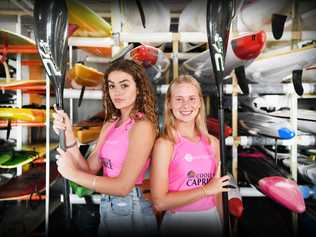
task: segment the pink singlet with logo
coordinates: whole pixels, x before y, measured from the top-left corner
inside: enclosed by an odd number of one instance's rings
[[[180,191],[193,189],[207,184],[213,177],[215,173],[216,167],[215,153],[212,145],[210,145],[206,137],[202,135],[197,143],[195,143],[183,137],[179,134],[176,144],[175,143],[171,162],[169,168],[169,181],[168,188],[170,192]],[[173,209],[172,211],[178,212],[193,211],[200,211],[212,209],[215,205],[215,200],[214,196],[210,196],[201,199],[195,202],[185,206]]]
[[[128,148],[129,142],[129,132],[135,123],[134,119],[130,118],[117,128],[116,125],[118,120],[114,122],[109,129],[99,153],[99,157],[103,165],[103,173],[105,176],[114,177],[118,176],[120,173],[124,162],[127,157]],[[149,165],[149,158],[137,179],[135,184],[142,184],[146,171]]]

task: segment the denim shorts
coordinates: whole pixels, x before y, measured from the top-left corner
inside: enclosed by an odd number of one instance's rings
[[[175,212],[167,211],[164,216],[160,228],[160,236],[182,236],[180,237],[192,236],[196,237],[201,236],[206,237],[204,236],[219,237],[222,235],[222,224],[218,212],[216,208],[212,208],[212,209],[204,211],[186,212]]]
[[[157,221],[154,213],[152,208],[152,204],[144,199],[143,193],[139,187],[134,187],[132,191],[127,195],[123,197],[110,195],[102,195],[100,203],[100,223],[98,233],[99,236],[113,237],[120,236],[132,235],[149,236],[157,236],[158,232],[157,227]]]

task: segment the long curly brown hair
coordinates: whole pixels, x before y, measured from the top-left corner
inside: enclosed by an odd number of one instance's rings
[[[143,113],[145,118],[151,121],[154,125],[158,132],[158,120],[156,98],[152,87],[150,81],[145,72],[144,68],[140,65],[131,60],[120,60],[113,63],[109,66],[105,73],[104,79],[103,92],[103,103],[105,111],[105,121],[113,121],[122,115],[119,109],[116,109],[109,95],[108,81],[108,77],[111,72],[116,71],[121,71],[127,73],[132,76],[136,84],[136,87],[139,93],[136,98],[135,104],[132,110],[131,109],[130,117],[136,120],[142,119],[136,114],[139,112]]]

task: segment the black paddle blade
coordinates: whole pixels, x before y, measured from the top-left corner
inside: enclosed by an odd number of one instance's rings
[[[296,95],[302,96],[304,93],[304,89],[302,83],[302,70],[294,70],[292,73],[292,80],[295,91],[298,94]]]
[[[233,0],[224,0],[220,1],[214,0],[207,0],[207,15],[206,19],[207,29],[207,33],[209,48],[210,55],[217,86],[222,83],[224,70],[226,52],[229,35],[230,27],[233,11]]]
[[[235,74],[237,78],[238,82],[238,84],[240,88],[243,93],[243,94],[248,95],[249,95],[249,87],[246,77],[245,73],[245,69],[244,66],[240,66],[240,67],[235,68]]]
[[[46,71],[50,79],[55,86],[57,102],[57,107],[62,108],[62,104],[64,83],[64,79],[66,67],[68,47],[68,40],[67,36],[68,28],[68,22],[67,7],[65,1],[46,1],[36,0],[34,8],[34,28],[35,38],[39,53]]]
[[[272,14],[272,29],[273,37],[277,40],[279,40],[282,36],[284,31],[284,27],[287,16],[286,15],[276,14]]]
[[[46,1],[36,0],[34,8],[34,28],[35,38],[40,57],[51,82],[54,84],[56,97],[57,109],[63,109],[63,98],[64,80],[67,60],[68,40],[67,36],[68,28],[67,29],[68,23],[67,7],[65,1]],[[64,138],[64,134],[60,132],[60,147],[65,150]]]

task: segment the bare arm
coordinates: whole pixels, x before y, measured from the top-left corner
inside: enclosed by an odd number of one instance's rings
[[[105,133],[110,123],[105,123],[102,128],[97,144],[95,148],[89,156],[88,161],[82,156],[80,151],[77,145],[67,149],[67,151],[71,153],[70,159],[72,159],[78,169],[87,172],[95,174],[101,167],[101,165],[97,158],[97,151],[102,142]],[[65,134],[65,141],[66,147],[72,145],[77,140],[74,134],[72,129],[72,125],[68,116],[63,110],[57,110],[55,106],[55,111],[53,125],[54,130],[58,134],[62,130]]]
[[[61,160],[58,165],[58,169],[63,176],[85,187],[96,190],[97,192],[115,195],[124,196],[128,194],[135,185],[137,179],[146,162],[150,155],[156,134],[154,127],[150,121],[137,121],[129,133],[129,145],[126,159],[124,162],[120,175],[115,177],[96,176],[78,169],[72,164],[65,164],[71,159],[66,159],[73,154],[67,152],[65,153],[61,151]]]
[[[67,114],[62,110],[57,110],[56,105],[54,105],[54,108],[56,113],[53,114],[54,119],[53,122],[53,127],[54,131],[58,134],[63,131],[65,135],[65,143],[66,147],[72,145],[77,140],[73,132],[71,122]],[[88,170],[86,163],[83,158],[77,145],[70,147],[66,150],[70,152],[74,155],[72,155],[74,161],[78,167],[83,170]]]
[[[199,187],[194,189],[182,191],[172,192],[168,192],[168,172],[172,154],[173,152],[173,144],[169,141],[161,138],[156,141],[153,156],[152,168],[151,179],[151,188],[152,196],[155,208],[160,211],[180,207],[194,202],[209,195],[213,195],[217,193],[226,190],[222,187],[226,184],[225,178],[222,177],[215,179],[208,184],[210,186],[206,189]]]

